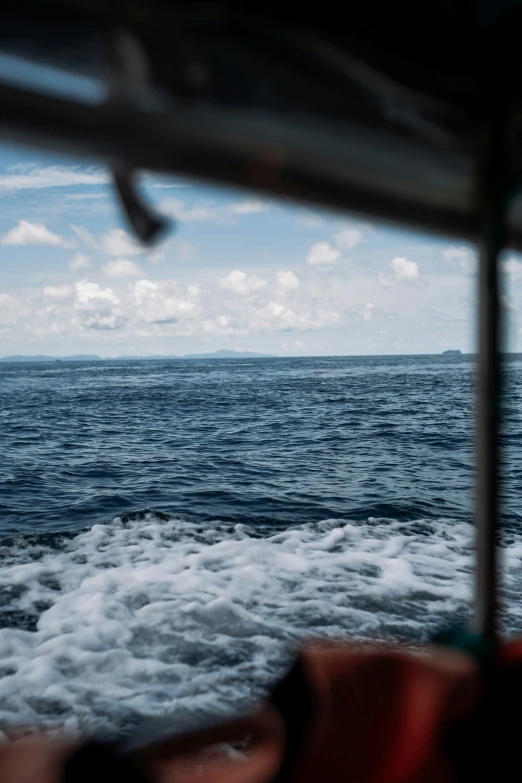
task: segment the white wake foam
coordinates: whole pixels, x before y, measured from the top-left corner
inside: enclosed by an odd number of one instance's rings
[[[0,593],[21,616],[40,615],[35,631],[12,628],[0,629],[0,725],[4,729],[30,723],[80,730],[105,729],[133,725],[140,716],[170,716],[180,726],[242,706],[258,696],[281,672],[299,639],[316,636],[367,638],[388,637],[425,640],[431,631],[451,621],[465,619],[470,598],[472,562],[472,526],[449,520],[402,523],[373,519],[364,524],[332,520],[264,534],[244,526],[203,526],[149,514],[126,522],[118,518],[75,537],[59,549],[41,546],[15,554],[0,568]],[[520,582],[522,542],[509,546],[507,561],[513,590]],[[518,609],[511,619],[516,623],[521,618]]]

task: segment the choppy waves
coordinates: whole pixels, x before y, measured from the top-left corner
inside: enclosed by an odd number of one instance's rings
[[[464,520],[471,519],[474,466],[474,357],[331,357],[323,358],[240,361],[63,363],[59,365],[0,365],[0,534],[76,532],[124,513],[150,508],[209,525],[217,518],[233,523],[293,525],[304,520],[316,523],[328,518],[349,518],[363,522],[370,516],[406,520],[441,517]],[[519,522],[518,488],[522,477],[519,444],[516,440],[506,511]],[[522,373],[514,364],[514,386],[522,391]],[[512,428],[515,439],[521,425],[515,415]],[[514,412],[519,410],[518,397],[510,392]]]
[[[244,706],[259,696],[281,674],[300,639],[319,636],[365,639],[391,638],[423,642],[435,629],[466,620],[469,610],[473,569],[472,525],[448,519],[403,522],[371,518],[364,523],[335,519],[281,530],[215,523],[200,525],[159,514],[145,513],[117,519],[73,537],[52,539],[29,537],[6,542],[0,576],[1,621],[0,640],[0,725],[4,730],[25,724],[68,727],[72,731],[132,727],[144,716],[170,716],[176,725],[188,725],[207,717]],[[509,591],[517,595],[522,569],[522,540],[511,539],[505,549]],[[514,631],[522,613],[514,603],[507,622]]]

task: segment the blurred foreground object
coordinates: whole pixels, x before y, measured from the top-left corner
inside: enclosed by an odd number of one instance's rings
[[[44,145],[77,155],[99,158],[120,173],[143,169],[186,175],[353,212],[477,241],[482,223],[480,185],[481,164],[492,112],[502,108],[504,134],[502,143],[510,162],[506,174],[506,244],[522,249],[522,68],[518,61],[521,3],[502,0],[464,3],[431,0],[421,5],[402,0],[387,7],[373,1],[347,6],[326,2],[319,9],[301,5],[297,14],[284,4],[217,2],[129,2],[113,0],[20,0],[2,11],[0,53],[92,80],[97,86],[96,97],[64,96],[26,80],[22,83],[0,74],[0,133],[6,139]],[[133,225],[144,224],[143,241],[156,234],[151,220],[138,218]],[[486,92],[488,80],[495,97],[494,108]]]
[[[348,646],[317,644],[304,649],[292,669],[257,713],[187,735],[181,734],[125,751],[125,745],[92,743],[82,746],[30,738],[0,747],[0,783],[59,783],[82,783],[89,780],[157,781],[161,783],[271,783],[276,780],[282,783],[346,783],[443,783],[483,779],[485,762],[494,760],[494,779],[503,779],[514,762],[522,719],[522,643],[505,647],[502,657],[501,709],[495,730],[505,749],[500,757],[483,756],[483,743],[493,748],[492,737],[480,734],[481,712],[484,706],[480,670],[472,658],[463,653],[434,648],[417,655],[390,648],[368,653]]]

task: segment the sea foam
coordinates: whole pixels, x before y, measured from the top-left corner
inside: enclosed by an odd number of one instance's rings
[[[415,642],[426,641],[433,630],[467,618],[471,595],[473,560],[473,527],[468,524],[445,519],[404,523],[374,518],[365,523],[331,520],[281,530],[215,523],[200,525],[149,512],[124,519],[118,518],[54,545],[36,541],[11,543],[0,569],[0,593],[4,626],[0,631],[0,727],[7,731],[28,724],[80,731],[130,729],[144,719],[165,716],[180,728],[242,708],[258,699],[283,671],[302,639],[320,636],[362,639],[392,638]],[[506,549],[509,588],[515,595],[520,583],[522,541],[512,541]],[[508,621],[516,627],[521,615],[517,604]]]

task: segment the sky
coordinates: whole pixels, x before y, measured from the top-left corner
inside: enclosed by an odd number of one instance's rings
[[[52,354],[94,353],[103,356],[199,353],[225,349],[255,351],[283,356],[441,353],[445,349],[475,350],[476,259],[472,248],[459,242],[394,229],[358,219],[177,179],[143,174],[142,190],[157,209],[174,219],[173,227],[159,247],[149,250],[136,243],[115,200],[107,171],[96,164],[23,147],[0,146],[0,356],[15,354]],[[505,256],[506,286],[504,301],[509,322],[509,350],[522,346],[517,314],[522,305],[522,263],[519,257]]]
[[[257,197],[252,194],[144,173],[140,184],[146,197],[174,223],[159,247],[150,250],[137,244],[114,197],[108,171],[95,162],[0,143],[0,355],[93,353],[104,356],[201,353],[224,349],[257,351],[281,356],[423,354],[459,348],[464,353],[476,351],[476,259],[474,249],[465,243],[392,228],[357,218]],[[0,76],[3,80],[94,102],[106,99],[106,87],[102,82],[0,54]],[[522,307],[522,257],[507,253],[502,261],[508,351],[522,350],[522,322],[517,315]]]

